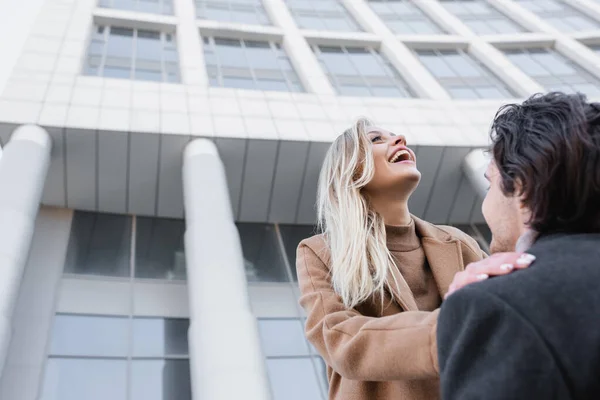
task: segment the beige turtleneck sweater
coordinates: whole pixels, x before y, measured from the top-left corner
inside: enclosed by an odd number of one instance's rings
[[[410,224],[405,226],[386,226],[387,246],[401,274],[405,279],[413,294],[419,310],[426,311],[432,311],[440,307],[441,303],[441,298],[435,280],[427,262],[420,238],[416,235],[414,220],[411,219]]]

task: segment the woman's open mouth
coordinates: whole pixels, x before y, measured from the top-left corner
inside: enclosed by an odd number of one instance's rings
[[[414,163],[415,161],[412,155],[408,150],[404,149],[400,149],[392,155],[392,156],[388,161],[391,163]]]

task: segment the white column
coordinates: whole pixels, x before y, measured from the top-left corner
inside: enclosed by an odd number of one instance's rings
[[[465,175],[477,194],[482,198],[486,196],[489,185],[489,183],[485,177],[485,173],[490,162],[490,156],[483,149],[477,149],[470,152],[463,161],[463,171]]]
[[[193,400],[266,400],[271,399],[264,358],[261,350],[256,319],[250,309],[241,245],[231,209],[224,168],[215,145],[207,139],[197,139],[190,143],[184,151],[183,169],[184,198],[186,225],[185,244],[190,310],[189,349]]]
[[[50,160],[51,138],[44,129],[33,125],[24,125],[14,131],[10,140],[4,148],[0,164],[0,329],[0,376],[6,362],[7,352],[11,337],[11,322],[25,264],[27,260],[33,234],[35,221],[39,208],[41,197]]]
[[[205,66],[203,48],[203,44],[200,38],[199,29],[196,22],[196,13],[194,0],[175,0],[174,3],[175,14],[178,21],[176,34],[182,77],[182,82],[187,85],[208,86],[208,77]]]
[[[400,73],[407,82],[411,88],[415,90],[420,97],[441,100],[449,100],[450,97],[446,91],[423,65],[415,54],[404,44],[399,41],[394,34],[371,8],[366,1],[346,0],[340,0],[343,2],[350,13],[360,24],[370,32],[374,33],[382,38],[381,48],[381,52]]]
[[[422,10],[431,18],[451,33],[463,36],[469,38],[469,52],[478,60],[493,72],[497,76],[516,94],[520,96],[527,97],[535,93],[543,92],[544,88],[540,85],[528,75],[512,64],[502,52],[491,44],[482,39],[457,17],[446,9],[440,2],[425,1],[417,3]]]
[[[320,65],[316,57],[297,26],[294,19],[283,0],[262,0],[266,11],[272,20],[275,26],[281,27],[285,32],[283,47],[289,58],[306,90],[313,93],[329,95],[336,95],[335,90]]]

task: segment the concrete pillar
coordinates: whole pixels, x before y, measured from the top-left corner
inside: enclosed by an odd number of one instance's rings
[[[489,187],[489,183],[485,177],[485,173],[491,159],[489,154],[485,151],[481,149],[477,149],[470,152],[463,161],[463,171],[465,175],[477,194],[483,199],[486,195]]]
[[[215,145],[207,139],[197,139],[190,143],[184,151],[183,170],[184,200],[186,225],[185,244],[190,310],[189,348],[193,399],[198,400],[266,400],[271,399],[264,358],[260,346],[257,322],[250,308],[241,245],[230,204],[224,168]]]
[[[51,138],[44,129],[33,125],[24,125],[14,131],[10,140],[4,148],[0,164],[0,377],[5,364],[12,331],[11,324],[13,312],[18,294],[25,264],[27,260],[41,197],[50,160]]]
[[[201,40],[196,18],[196,12],[193,1],[185,0],[175,0],[174,5],[175,15],[177,19],[177,31],[176,33],[178,52],[182,77],[182,83],[187,85],[208,86],[209,81],[205,66],[202,40]]]

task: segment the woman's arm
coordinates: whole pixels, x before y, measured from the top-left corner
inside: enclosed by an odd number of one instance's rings
[[[363,316],[355,310],[348,310],[339,297],[333,290],[329,276],[330,271],[312,249],[304,244],[300,244],[297,253],[297,271],[302,295],[300,302],[308,316],[306,327],[307,337],[331,367],[339,374],[347,379],[367,381],[386,381],[404,379],[421,379],[438,377],[436,334],[437,317],[439,310],[433,312],[407,311],[395,315],[377,318]]]

